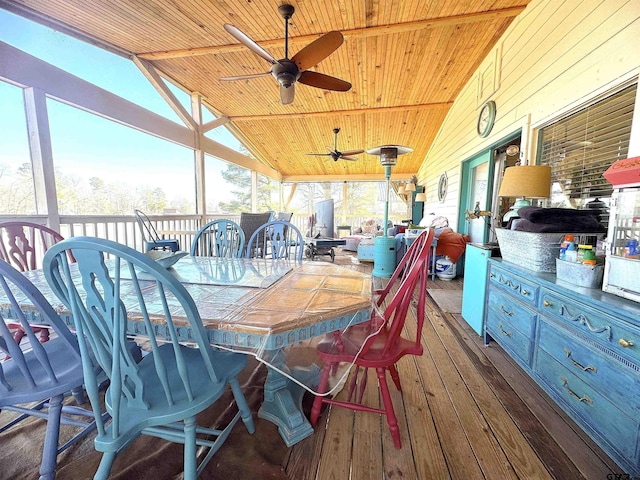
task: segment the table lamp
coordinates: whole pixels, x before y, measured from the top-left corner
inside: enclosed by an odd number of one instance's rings
[[[531,205],[530,201],[526,198],[533,199],[547,198],[550,196],[551,182],[551,167],[544,165],[528,165],[526,166],[515,166],[506,168],[503,177],[498,195],[502,197],[515,197],[516,201],[505,214],[502,219],[503,222],[507,222],[513,217],[518,216],[518,211],[521,207]]]

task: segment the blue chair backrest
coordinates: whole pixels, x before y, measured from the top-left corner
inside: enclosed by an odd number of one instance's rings
[[[190,255],[238,258],[242,257],[245,243],[245,238],[244,233],[238,224],[230,220],[221,219],[209,222],[198,231],[192,243]]]
[[[5,375],[2,362],[0,362],[0,409],[9,402],[14,404],[38,401],[52,396],[54,391],[62,389],[59,393],[79,386],[83,382],[80,367],[80,353],[77,340],[39,290],[20,272],[4,261],[0,259],[0,296],[6,299],[11,307],[10,323],[19,323],[25,331],[30,341],[30,350],[25,353],[16,342],[7,325],[9,314],[0,312],[0,350],[11,357],[11,365],[17,366],[10,375]],[[58,338],[57,343],[64,342],[65,358],[50,358],[47,348],[39,342],[29,325],[30,318],[39,323],[48,324],[56,333]],[[57,368],[70,370],[74,367],[78,368],[79,377],[67,385],[60,385],[62,376],[56,373]],[[20,307],[28,302],[36,308],[28,317]]]
[[[183,393],[190,399],[193,395],[193,387],[188,375],[188,368],[179,341],[179,326],[189,327],[191,343],[195,344],[210,377],[201,381],[217,381],[222,378],[212,360],[212,353],[195,303],[183,285],[163,267],[140,252],[112,241],[90,237],[73,237],[50,248],[44,259],[45,276],[54,292],[72,313],[85,369],[85,381],[92,403],[98,399],[97,380],[89,363],[90,350],[111,381],[109,393],[113,407],[114,434],[118,431],[118,403],[123,396],[131,407],[149,410],[148,394],[142,387],[143,381],[139,366],[127,348],[127,315],[134,315],[138,322],[137,329],[149,339],[149,348],[153,350],[155,361],[152,375],[157,376],[158,393],[153,402],[163,404],[165,409],[172,405],[172,390],[168,388],[167,368],[162,356],[156,354],[159,347],[168,337],[173,347],[172,362],[176,364],[182,380]],[[74,266],[67,261],[66,250],[72,251],[77,262]],[[99,434],[104,436],[104,425],[98,421]]]
[[[302,257],[304,248],[304,240],[302,234],[292,223],[284,221],[272,221],[264,224],[255,231],[247,243],[247,249],[245,255],[247,258],[260,257],[276,259],[287,258],[302,261]]]

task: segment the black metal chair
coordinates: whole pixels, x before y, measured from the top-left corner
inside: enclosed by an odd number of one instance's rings
[[[165,250],[169,249],[173,252],[179,251],[179,243],[177,239],[165,239],[159,235],[152,223],[145,213],[135,208],[134,213],[143,238],[144,246],[144,251],[147,252],[153,250]]]

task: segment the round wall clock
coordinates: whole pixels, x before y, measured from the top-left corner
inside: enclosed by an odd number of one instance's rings
[[[482,107],[478,116],[477,127],[477,134],[481,137],[487,137],[493,128],[496,116],[496,105],[494,101],[487,101]]]
[[[447,176],[445,171],[440,177],[438,184],[438,198],[441,203],[443,203],[446,196],[447,190]]]

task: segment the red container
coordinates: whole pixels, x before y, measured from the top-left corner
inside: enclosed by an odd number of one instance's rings
[[[613,163],[603,174],[603,175],[614,187],[621,188],[640,184],[640,157],[633,157],[631,158],[619,160]]]

